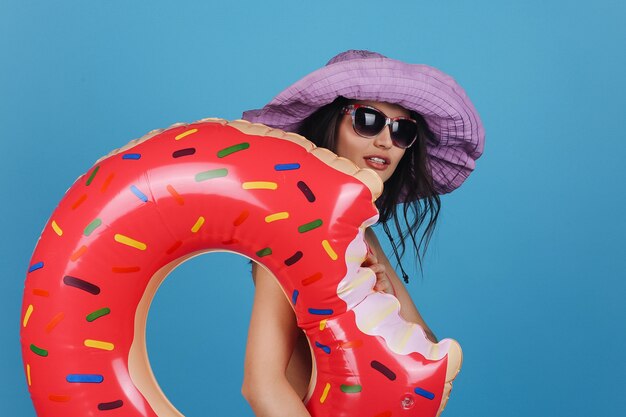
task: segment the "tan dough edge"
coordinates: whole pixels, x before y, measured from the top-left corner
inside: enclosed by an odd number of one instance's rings
[[[439,417],[445,408],[452,389],[452,382],[460,371],[462,363],[462,351],[460,345],[455,340],[451,340],[448,353],[448,360],[447,364],[446,381],[444,385],[444,389],[442,395],[442,400],[436,416]]]
[[[194,123],[217,123],[235,128],[243,133],[248,134],[271,137],[288,140],[301,146],[314,155],[320,160],[335,169],[348,175],[355,177],[370,189],[374,201],[381,195],[383,188],[383,183],[379,176],[372,170],[359,168],[351,161],[345,158],[338,156],[327,149],[318,147],[303,136],[278,129],[274,129],[262,124],[254,123],[239,119],[240,120],[229,121],[218,118],[204,118]],[[165,129],[159,129],[153,130],[140,138],[131,141],[122,147],[114,150],[97,160],[96,164],[109,157],[125,151],[167,130],[177,127],[188,125],[184,123],[176,123]]]

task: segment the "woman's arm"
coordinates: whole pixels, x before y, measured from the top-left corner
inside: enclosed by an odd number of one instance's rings
[[[437,338],[425,322],[414,303],[406,288],[397,275],[390,263],[382,248],[374,231],[368,227],[365,234],[367,242],[373,250],[374,254],[370,256],[368,263],[373,263],[372,268],[377,274],[377,283],[375,289],[383,291],[395,295],[401,304],[400,314],[405,320],[419,324],[424,330],[428,338],[433,342],[437,343]],[[389,282],[385,282],[387,278]]]
[[[257,417],[310,417],[300,397],[287,379],[286,372],[297,339],[301,332],[297,327],[294,313],[275,277],[265,269],[253,264],[253,270],[256,286],[245,357],[242,392]]]

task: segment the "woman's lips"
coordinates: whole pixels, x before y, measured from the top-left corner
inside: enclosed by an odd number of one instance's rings
[[[366,156],[364,158],[366,165],[371,168],[377,170],[386,170],[389,164],[389,160],[380,156]]]

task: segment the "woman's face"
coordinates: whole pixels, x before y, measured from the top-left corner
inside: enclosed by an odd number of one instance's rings
[[[336,149],[336,153],[340,156],[349,159],[360,168],[369,168],[373,170],[379,175],[384,183],[392,176],[406,150],[392,144],[389,126],[385,127],[378,135],[370,138],[363,137],[354,132],[351,115],[343,115],[339,125]],[[390,118],[399,117],[410,117],[409,112],[401,106],[384,102],[366,101],[360,101],[356,103],[376,108]]]

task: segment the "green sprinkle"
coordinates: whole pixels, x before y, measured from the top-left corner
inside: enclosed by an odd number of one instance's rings
[[[111,310],[109,308],[105,307],[95,311],[91,313],[86,316],[86,320],[89,322],[92,322],[97,319],[110,313]]]
[[[342,392],[347,393],[357,393],[362,391],[362,386],[360,385],[351,385],[341,384],[340,388]]]
[[[87,186],[89,186],[95,177],[100,167],[101,166],[96,166],[94,170],[92,172],[86,183]]]
[[[40,348],[36,346],[33,344],[31,344],[30,347],[31,351],[38,355],[43,357],[47,357],[48,355],[48,351]]]
[[[271,248],[267,247],[268,248],[265,248],[256,252],[257,256],[262,257],[267,256],[272,254],[272,252]]]
[[[89,236],[95,229],[99,227],[102,223],[101,219],[97,218],[90,222],[89,224],[84,230],[84,234],[85,236]]]
[[[309,223],[302,225],[298,227],[298,231],[301,233],[307,232],[314,229],[319,227],[322,225],[322,221],[320,218]]]
[[[246,142],[243,143],[237,144],[223,149],[219,151],[218,152],[217,154],[218,158],[222,158],[236,152],[250,148],[250,144]]]
[[[222,169],[217,169],[203,172],[196,174],[195,179],[196,182],[199,182],[204,181],[210,179],[222,177],[226,176],[228,174],[228,170],[224,168]]]

